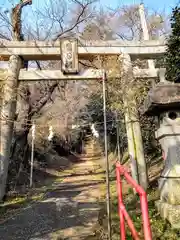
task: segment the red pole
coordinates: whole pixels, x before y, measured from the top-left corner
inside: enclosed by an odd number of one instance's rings
[[[146,193],[142,187],[136,183],[136,182],[128,173],[125,168],[118,163],[116,165],[117,171],[118,171],[122,174],[123,174],[127,181],[129,183],[134,187],[136,191],[140,196],[141,209],[142,213],[143,223],[144,234],[145,240],[152,240],[152,234],[151,230],[149,217],[148,212],[148,203]]]
[[[120,220],[120,228],[121,240],[125,240],[126,239],[125,228],[125,221],[122,209],[123,204],[122,189],[122,185],[121,181],[120,172],[118,168],[116,168],[117,184],[118,200],[118,208]]]
[[[123,214],[128,224],[130,230],[132,234],[134,240],[139,240],[139,236],[135,228],[132,220],[131,219],[124,206],[122,206],[122,208]]]
[[[148,203],[146,193],[142,187],[136,183],[134,179],[128,174],[124,168],[121,168],[126,179],[135,189],[140,196],[141,209],[143,221],[144,234],[145,240],[152,240],[152,236],[150,224],[148,210]]]
[[[152,234],[151,230],[149,217],[148,212],[148,206],[147,197],[145,192],[143,192],[141,196],[140,194],[141,207],[142,215],[143,222],[144,234],[145,240],[152,240]]]

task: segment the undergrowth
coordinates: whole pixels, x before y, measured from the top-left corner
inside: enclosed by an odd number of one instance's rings
[[[166,221],[161,218],[155,206],[155,201],[159,199],[159,194],[157,188],[153,189],[149,189],[147,194],[148,200],[149,214],[152,233],[153,240],[180,240],[180,230],[172,229],[170,224]],[[124,182],[123,185],[123,193],[124,201],[126,209],[130,216],[133,221],[134,225],[140,236],[140,239],[143,239],[142,222],[139,196],[133,193],[132,188]],[[111,215],[112,219],[112,240],[119,240],[120,238],[119,220],[118,211],[117,191],[116,188],[116,181],[112,180],[111,183],[111,197],[112,209],[111,207],[112,213]],[[90,239],[107,239],[107,226],[106,205],[104,205],[100,213],[99,218],[99,228],[96,232],[96,237]],[[132,240],[133,238],[126,224],[126,240]]]

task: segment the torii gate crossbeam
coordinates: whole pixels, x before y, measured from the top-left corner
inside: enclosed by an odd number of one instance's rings
[[[20,70],[19,79],[19,81],[44,81],[46,80],[51,81],[66,80],[64,81],[70,80],[72,81],[77,80],[75,81],[82,80],[91,80],[98,79],[102,77],[102,70],[100,69],[92,69],[91,68],[81,71],[77,74],[73,75],[64,75],[62,71],[60,70],[41,70],[29,69],[28,71],[24,70]],[[134,68],[133,71],[134,78],[149,79],[153,79],[158,78],[159,71],[160,69],[159,68],[151,69],[138,69]],[[4,81],[7,74],[7,70],[3,70],[3,71],[0,75],[0,80]],[[110,77],[108,76],[108,78],[112,78]]]
[[[78,42],[78,48],[77,50],[79,59],[87,59],[91,58],[95,55],[115,55],[123,53],[130,55],[132,59],[140,58],[143,59],[153,59],[158,57],[163,56],[166,50],[165,42],[157,40],[149,40],[141,42],[139,41],[120,41],[94,41]],[[4,40],[0,42],[0,60],[4,61],[8,61],[11,55],[17,55],[21,56],[26,60],[40,60],[44,61],[51,60],[59,60],[62,53],[60,48],[61,40],[54,42],[30,41],[19,42],[17,41],[4,41]]]

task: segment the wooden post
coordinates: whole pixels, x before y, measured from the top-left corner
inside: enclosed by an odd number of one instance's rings
[[[31,149],[31,163],[30,178],[30,187],[32,187],[33,183],[33,171],[34,165],[33,167],[34,163],[34,149],[35,135],[36,127],[34,123],[33,122],[32,129],[32,141],[31,146],[32,144]]]
[[[128,150],[131,163],[131,171],[133,179],[136,180],[137,183],[139,183],[138,172],[137,162],[136,155],[134,140],[133,128],[132,123],[132,115],[130,111],[129,105],[132,104],[129,102],[129,98],[128,95],[130,90],[129,87],[126,94],[125,92],[124,101],[124,109],[125,121],[127,137],[128,145]],[[128,81],[131,81],[131,79],[129,79],[133,77],[131,73],[131,62],[130,57],[128,54],[124,54],[122,55],[123,59],[122,61],[123,63],[123,80],[124,84],[126,84],[128,78]]]
[[[116,110],[115,114],[116,118],[116,128],[117,142],[117,151],[118,161],[121,162],[121,154],[119,140],[120,136],[119,135],[119,124],[118,117],[118,113]]]
[[[130,116],[129,112],[128,103],[127,99],[124,99],[124,109],[125,123],[127,136],[128,148],[129,156],[131,163],[131,173],[134,180],[136,180],[137,183],[139,183],[138,171],[137,164],[136,154],[134,142],[134,137],[132,123],[132,116]]]
[[[149,33],[147,25],[147,23],[145,15],[144,5],[142,2],[139,6],[139,11],[141,23],[143,34],[143,40],[149,40]],[[145,163],[143,167],[142,165],[142,170],[141,174],[142,178],[141,180],[142,184],[140,184],[144,187],[145,191],[148,186],[148,176],[146,166],[146,164]],[[148,66],[150,70],[154,70],[155,69],[155,65],[154,60],[148,60]],[[140,136],[140,130],[139,125],[138,127],[136,123],[135,126],[135,130],[137,134],[137,136]],[[155,81],[153,78],[151,81],[152,87],[156,86],[155,85]],[[137,147],[141,152],[141,146],[137,146]],[[141,141],[142,141],[142,135],[139,140],[138,143]],[[143,177],[144,175],[144,180],[143,181]],[[143,159],[140,160],[143,161]],[[145,183],[146,181],[147,183],[147,184]],[[143,173],[144,170],[144,174]]]
[[[128,141],[128,146],[129,152],[132,162],[132,175],[135,180],[146,190],[148,186],[148,180],[147,173],[146,164],[144,156],[143,143],[142,138],[141,129],[138,116],[138,112],[136,107],[136,103],[132,96],[131,95],[131,89],[128,88],[127,93],[127,97],[124,101],[125,106],[125,118],[126,126]],[[133,80],[133,73],[131,61],[130,57],[128,54],[124,54],[124,60],[123,58],[124,66],[124,78],[128,78],[128,82]]]
[[[10,152],[11,145],[13,132],[14,122],[16,111],[17,92],[18,86],[18,79],[20,70],[22,63],[20,56],[12,55],[9,60],[9,66],[7,74],[7,78],[5,82],[4,89],[4,95],[2,103],[1,116],[1,132],[0,155],[0,200],[2,200],[5,194],[8,171]],[[17,4],[14,9],[13,7],[11,19],[12,17],[13,36],[13,40],[21,41],[21,11],[23,7],[32,3],[32,1],[28,0],[26,1],[21,1],[21,3]]]
[[[109,165],[108,152],[108,148],[107,131],[107,126],[106,105],[106,83],[105,85],[106,78],[106,74],[104,70],[103,77],[103,82],[102,80],[103,86],[103,106],[104,124],[104,143],[105,151],[106,169],[106,179],[107,191],[106,195],[107,199],[107,207],[108,225],[108,240],[112,240],[112,236],[111,221],[111,198],[110,187],[109,170]]]
[[[139,179],[139,183],[144,189],[145,191],[148,187],[148,178],[146,162],[144,154],[143,142],[142,137],[141,129],[139,120],[138,111],[136,110],[132,112],[133,116],[133,123],[132,121],[133,128],[133,133],[135,149],[136,153],[137,163],[138,173]]]
[[[149,33],[147,25],[147,23],[145,15],[144,5],[142,2],[139,6],[139,12],[141,24],[143,35],[143,40],[149,40]],[[154,70],[155,69],[155,65],[154,60],[150,59],[149,61],[148,59],[148,66],[150,70]],[[152,87],[156,86],[155,85],[155,81],[153,78],[151,81]]]
[[[149,33],[148,29],[145,15],[144,5],[142,2],[139,6],[139,12],[141,24],[143,35],[143,40],[149,40]],[[152,60],[148,60],[148,65],[150,69],[154,69],[155,67],[154,61]]]

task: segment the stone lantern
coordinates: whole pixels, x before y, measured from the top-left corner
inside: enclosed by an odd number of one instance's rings
[[[168,82],[161,83],[161,82],[150,90],[146,99],[144,103],[144,108],[143,110],[144,114],[151,116],[156,116],[157,120],[157,130],[155,134],[157,139],[161,145],[163,156],[165,162],[163,172],[162,172],[159,180],[160,200],[155,203],[159,211],[162,218],[167,219],[171,224],[173,228],[180,228],[180,83],[166,83]]]

